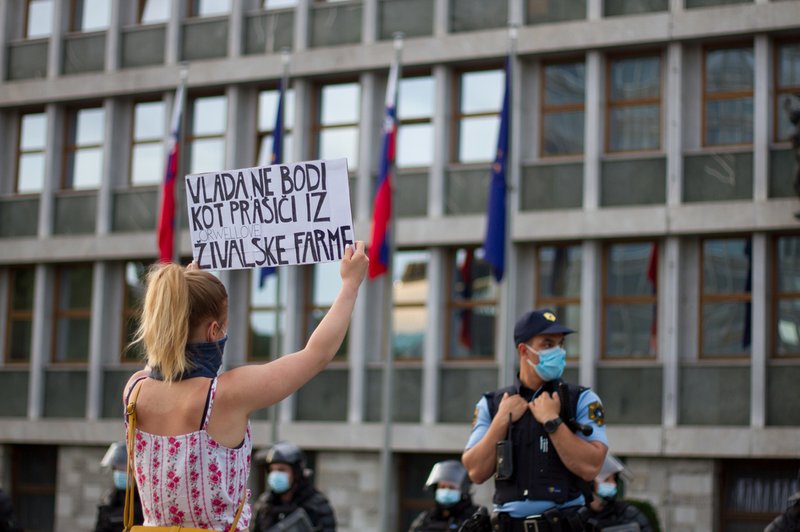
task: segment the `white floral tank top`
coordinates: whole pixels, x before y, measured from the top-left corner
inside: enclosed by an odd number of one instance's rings
[[[237,448],[225,447],[215,441],[206,431],[213,405],[217,382],[216,378],[212,380],[200,430],[179,436],[159,436],[136,429],[134,455],[134,472],[144,515],[144,526],[179,526],[228,531],[237,513],[243,491],[246,487],[250,468],[252,442],[249,421],[243,443]],[[243,531],[248,529],[251,516],[249,501],[251,490],[247,490],[245,504],[236,530]]]

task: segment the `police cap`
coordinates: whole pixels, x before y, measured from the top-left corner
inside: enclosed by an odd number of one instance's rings
[[[516,322],[514,329],[514,337],[515,345],[526,342],[536,336],[546,334],[567,334],[574,333],[574,330],[564,326],[558,322],[556,315],[553,310],[546,308],[527,312]]]

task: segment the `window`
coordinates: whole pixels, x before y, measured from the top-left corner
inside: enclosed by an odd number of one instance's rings
[[[612,58],[609,63],[608,73],[607,146],[607,152],[624,152],[648,150],[656,150],[660,149],[661,113],[661,65],[660,56]]]
[[[26,0],[25,21],[24,25],[25,33],[24,37],[28,39],[47,37],[51,34],[53,21],[53,0]]]
[[[781,142],[788,141],[795,130],[795,126],[790,122],[788,109],[800,109],[800,42],[781,44],[776,50],[775,88],[776,116],[774,121],[775,125],[775,142]]]
[[[285,308],[287,296],[287,287],[279,269],[270,270],[265,268],[250,271],[250,296],[248,360],[253,361],[265,362],[279,357],[283,348],[283,342],[285,331]]]
[[[541,101],[542,132],[540,149],[542,157],[572,155],[581,155],[584,149],[585,91],[585,66],[582,62],[547,64],[543,66]]]
[[[308,299],[306,305],[306,338],[308,338],[333,304],[341,284],[338,262],[319,263],[306,268],[307,273]],[[334,359],[336,361],[344,361],[347,357],[349,331]]]
[[[130,346],[138,327],[146,290],[145,279],[147,272],[147,265],[142,261],[131,261],[124,264],[123,324],[121,342],[121,362],[138,362],[144,359],[145,352],[142,344],[138,343],[134,346]]]
[[[225,168],[225,134],[227,127],[227,98],[223,95],[198,97],[191,100],[190,135],[185,139],[191,153],[189,173],[201,173],[221,170]]]
[[[43,112],[21,114],[20,120],[19,143],[17,161],[16,192],[21,194],[30,193],[40,193],[43,187],[45,176],[45,150],[47,142],[47,115]]]
[[[421,167],[427,167],[431,165],[433,160],[433,147],[434,143],[432,122],[434,99],[434,79],[430,76],[403,78],[399,86],[397,106],[398,120],[396,164],[398,168]]]
[[[275,9],[288,8],[292,8],[297,6],[297,0],[262,0],[262,9],[266,9],[268,10]]]
[[[490,162],[495,159],[496,141],[498,135],[504,86],[504,70],[486,70],[484,71],[466,72],[459,75],[459,84],[458,105],[455,118],[457,127],[455,161],[462,163]]]
[[[54,445],[10,445],[11,482],[14,512],[21,528],[28,532],[45,532],[55,530],[56,484],[58,465],[58,448]]]
[[[276,126],[278,102],[279,98],[279,90],[264,90],[259,93],[258,107],[257,142],[258,149],[256,165],[261,166],[272,164],[273,143]],[[275,163],[291,161],[293,150],[293,140],[292,133],[294,122],[294,92],[291,88],[285,92],[283,108],[283,139],[282,160]]]
[[[70,30],[77,32],[86,32],[107,30],[110,19],[110,0],[73,0],[72,4],[72,8]]]
[[[704,100],[704,146],[747,144],[753,143],[753,93],[754,77],[753,50],[750,46],[741,48],[707,49],[705,55]]]
[[[35,267],[27,267],[13,268],[9,270],[9,285],[8,320],[6,330],[6,342],[5,359],[6,363],[26,363],[30,362],[32,339],[35,283]]]
[[[537,264],[536,293],[535,308],[549,308],[554,310],[560,321],[570,328],[577,329],[580,322],[581,280],[582,260],[581,245],[558,244],[538,247],[536,251]],[[565,337],[565,347],[568,359],[579,359],[580,337],[578,332]]]
[[[800,465],[797,460],[722,460],[720,465],[721,475],[721,503],[720,530],[732,530],[744,532],[761,531],[776,517],[789,507],[788,498],[800,489],[800,482],[797,477],[797,472]]]
[[[163,140],[165,112],[165,107],[163,101],[152,101],[150,102],[139,102],[134,105],[134,114],[132,140],[130,182],[132,186],[157,185],[163,180],[165,169],[165,162]]]
[[[162,23],[167,22],[170,17],[170,10],[171,2],[164,0],[139,0],[137,15],[137,23],[142,25],[147,24]]]
[[[231,0],[189,0],[189,17],[198,17],[224,15],[229,13],[231,8]]]
[[[495,325],[497,298],[497,286],[492,275],[489,263],[485,261],[482,248],[459,248],[452,251],[450,257],[450,274],[448,296],[448,326],[446,358],[458,360],[477,359],[492,359],[494,353]]]
[[[773,330],[774,336],[774,354],[778,357],[800,357],[800,235],[787,235],[775,238],[775,257],[774,261],[775,273],[774,309],[775,323]]]
[[[749,356],[751,343],[751,297],[752,255],[750,238],[727,238],[725,239],[705,239],[702,244],[702,264],[701,281],[702,291],[700,333],[701,344],[700,355],[707,358],[715,358],[735,356]]]
[[[360,87],[358,83],[341,83],[322,86],[320,90],[320,109],[317,126],[318,134],[316,156],[321,159],[329,159],[346,157],[348,162],[348,169],[351,173],[357,168],[358,160],[359,127],[360,115]]]
[[[103,107],[92,107],[72,110],[68,113],[65,152],[66,163],[64,179],[62,185],[64,189],[95,189],[99,187],[102,177],[104,129],[105,113]]]
[[[603,307],[603,357],[607,359],[636,358],[655,358],[657,343],[657,313],[658,247],[655,242],[627,242],[610,244],[605,248]]]
[[[393,261],[393,339],[392,343],[393,355],[396,359],[421,359],[423,355],[428,318],[426,304],[430,292],[428,283],[427,272],[431,254],[426,250],[416,250],[414,251],[396,251]]]
[[[55,334],[53,341],[53,362],[88,362],[90,334],[92,293],[92,267],[88,265],[58,267],[56,274],[56,284],[54,312]]]

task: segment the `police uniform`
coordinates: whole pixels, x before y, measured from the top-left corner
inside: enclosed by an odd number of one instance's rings
[[[481,507],[475,505],[472,501],[470,490],[472,484],[464,467],[458,460],[447,460],[435,463],[425,484],[425,489],[434,492],[436,504],[434,508],[420,513],[409,527],[409,532],[460,531],[462,525],[476,514]]]
[[[308,483],[303,483],[297,490],[289,502],[284,502],[279,495],[271,491],[266,491],[260,495],[253,507],[253,516],[251,530],[255,532],[265,532],[301,507],[305,511],[316,530],[323,532],[336,532],[336,522],[333,510],[327,498]]]
[[[463,499],[452,507],[446,508],[438,504],[433,509],[422,512],[418,515],[409,527],[409,532],[457,531],[461,527],[462,523],[470,518],[478,511],[479,507],[474,504],[468,499]]]

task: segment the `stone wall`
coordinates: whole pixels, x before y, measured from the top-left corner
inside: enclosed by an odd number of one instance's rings
[[[58,460],[55,524],[55,532],[89,531],[94,529],[97,507],[106,491],[113,486],[110,472],[99,465],[108,447],[88,447],[60,446]]]
[[[321,452],[317,454],[315,475],[317,488],[326,494],[335,510],[339,532],[359,532],[379,529],[380,517],[381,492],[383,485],[380,475],[380,454],[372,452]]]

